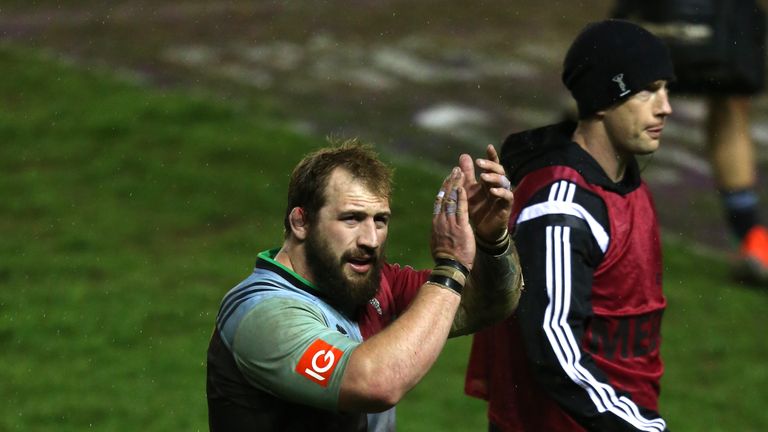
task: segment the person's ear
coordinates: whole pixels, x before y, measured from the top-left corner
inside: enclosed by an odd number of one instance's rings
[[[304,209],[300,207],[294,207],[291,211],[289,215],[289,221],[293,235],[300,240],[304,240],[307,234],[308,226]]]

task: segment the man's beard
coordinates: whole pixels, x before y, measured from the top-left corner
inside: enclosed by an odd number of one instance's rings
[[[358,248],[354,250],[347,250],[338,258],[333,255],[326,239],[315,230],[310,230],[307,236],[305,246],[307,264],[314,278],[314,283],[328,298],[331,304],[345,312],[352,313],[359,307],[364,305],[375,296],[379,289],[381,277],[381,269],[383,254],[375,251]],[[363,257],[370,257],[371,268],[367,274],[360,274],[354,273],[351,277],[346,275],[343,270],[346,263],[354,256]]]

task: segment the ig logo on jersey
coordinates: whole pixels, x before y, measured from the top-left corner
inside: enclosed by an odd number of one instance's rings
[[[324,387],[327,387],[331,376],[343,353],[341,350],[335,348],[321,339],[318,339],[310,345],[301,357],[297,365],[296,370],[299,374]]]

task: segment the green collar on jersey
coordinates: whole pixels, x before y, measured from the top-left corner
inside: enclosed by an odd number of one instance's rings
[[[301,283],[305,285],[309,288],[309,291],[320,292],[321,290],[306,279],[276,260],[275,258],[281,248],[273,248],[275,249],[266,250],[261,252],[257,255],[259,260],[263,260],[273,266],[277,267],[291,276]]]

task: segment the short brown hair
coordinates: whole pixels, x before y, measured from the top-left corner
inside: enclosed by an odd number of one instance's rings
[[[306,155],[297,165],[292,172],[288,189],[288,201],[284,221],[285,235],[288,236],[291,231],[289,219],[290,212],[296,207],[303,207],[308,224],[314,222],[320,209],[325,205],[327,197],[325,192],[331,173],[337,168],[341,168],[349,172],[354,179],[363,183],[370,191],[383,198],[390,200],[392,188],[392,169],[381,161],[371,145],[362,143],[356,138],[340,141],[333,138],[327,138],[330,146],[322,148]]]

